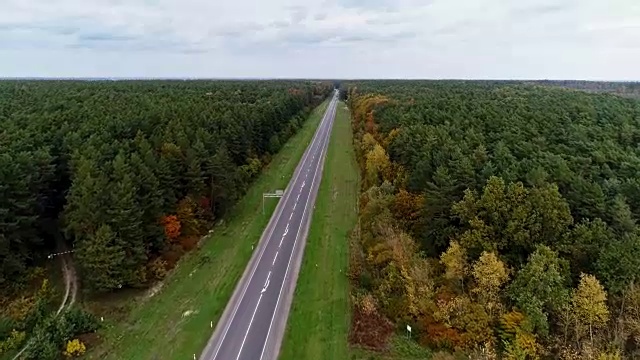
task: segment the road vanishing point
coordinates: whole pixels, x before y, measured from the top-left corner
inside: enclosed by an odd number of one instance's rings
[[[321,180],[323,168],[337,105],[337,90],[335,92],[309,146],[308,146],[270,220],[208,343],[200,356],[200,360],[276,360],[283,337],[301,263],[316,197]]]

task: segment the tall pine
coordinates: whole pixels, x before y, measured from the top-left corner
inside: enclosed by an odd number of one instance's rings
[[[112,163],[113,168],[109,190],[108,222],[116,234],[116,243],[125,250],[126,257],[124,261],[122,279],[125,284],[133,286],[140,285],[146,281],[143,270],[147,260],[147,253],[143,223],[144,211],[137,202],[137,188],[132,177],[131,168],[126,159],[127,157],[124,151],[120,151]]]

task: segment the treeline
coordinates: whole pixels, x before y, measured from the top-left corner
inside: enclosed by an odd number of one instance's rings
[[[489,355],[509,359],[559,357],[565,359],[599,358],[608,359],[640,356],[640,288],[636,284],[640,269],[640,142],[640,102],[619,97],[516,84],[458,81],[361,81],[341,85],[351,110],[356,149],[363,177],[359,225],[352,244],[350,269],[355,295],[351,342],[370,347],[382,347],[394,328],[401,330],[409,323],[420,344],[441,352],[460,352],[479,359]]]
[[[625,97],[640,99],[640,82],[614,82],[592,81],[566,80],[540,80],[538,81],[528,81],[527,83],[545,86],[553,86],[581,90],[589,92],[606,93],[610,93]]]
[[[324,100],[334,86],[329,82],[287,81],[2,81],[0,87],[0,294],[9,295],[24,285],[29,269],[39,264],[47,254],[65,243],[75,251],[74,257],[84,287],[98,292],[121,287],[143,285],[155,277],[161,277],[183,253],[193,247],[211,222],[226,212],[285,141],[296,132],[312,109]]]

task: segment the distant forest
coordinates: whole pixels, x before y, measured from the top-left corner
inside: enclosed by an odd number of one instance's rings
[[[312,109],[323,101],[333,88],[332,82],[286,81],[0,81],[0,297],[15,294],[25,285],[30,273],[50,252],[67,247],[74,250],[74,257],[84,289],[99,292],[117,288],[142,286],[164,275],[184,252],[192,248],[214,220],[223,216],[286,140],[297,131]]]
[[[341,94],[351,107],[356,149],[363,177],[359,220],[351,250],[350,273],[355,301],[350,342],[370,348],[384,348],[389,334],[410,324],[419,342],[446,357],[447,352],[512,359],[556,357],[567,359],[615,359],[640,355],[640,287],[636,284],[640,273],[640,188],[640,101],[606,94],[591,94],[578,91],[515,82],[429,81],[354,81],[341,84]],[[617,85],[597,83],[563,82],[562,86],[613,90]]]
[[[609,93],[625,97],[640,99],[640,82],[609,82],[589,81],[567,80],[547,80],[545,81],[541,80],[539,81],[528,81],[527,84],[535,84],[545,86],[553,86],[580,90],[599,93]]]

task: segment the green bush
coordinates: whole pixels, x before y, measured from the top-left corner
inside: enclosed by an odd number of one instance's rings
[[[72,309],[56,318],[53,314],[47,318],[34,329],[32,345],[25,351],[24,357],[29,360],[53,360],[58,359],[62,350],[68,341],[78,335],[95,331],[99,326],[97,320],[92,314],[80,309]]]
[[[69,323],[71,327],[71,332],[76,335],[93,332],[99,328],[99,324],[96,317],[92,314],[81,309],[74,308],[65,313],[64,316],[65,321]]]
[[[0,341],[7,339],[11,334],[12,331],[17,328],[17,324],[16,323],[13,319],[6,317],[0,316]]]
[[[53,310],[49,300],[44,298],[39,298],[36,302],[34,307],[30,310],[22,324],[20,324],[20,328],[29,331],[33,329],[40,323],[44,321],[49,315]]]
[[[26,336],[25,332],[20,331],[12,330],[10,334],[6,340],[0,342],[0,355],[4,353],[18,348],[23,343]]]

